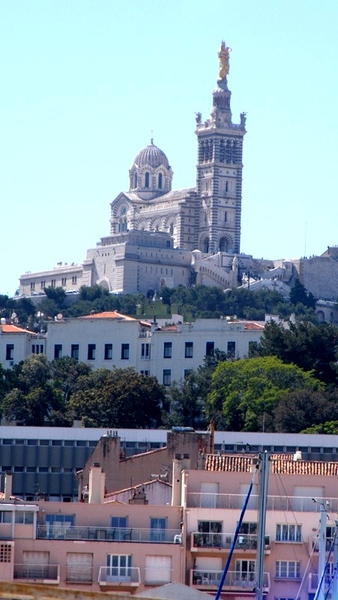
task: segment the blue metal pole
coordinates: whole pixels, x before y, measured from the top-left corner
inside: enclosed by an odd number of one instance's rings
[[[230,564],[234,549],[235,549],[237,540],[243,520],[246,509],[249,501],[253,486],[255,477],[260,465],[260,462],[257,462],[255,469],[244,503],[237,526],[235,532],[234,537],[224,569],[222,575],[216,595],[214,600],[219,600],[222,590],[227,573],[229,569]]]

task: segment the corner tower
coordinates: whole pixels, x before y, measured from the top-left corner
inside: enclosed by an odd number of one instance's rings
[[[229,59],[230,49],[223,41],[218,53],[219,65],[217,87],[213,92],[213,107],[209,118],[203,123],[201,113],[196,114],[196,132],[198,140],[197,192],[201,200],[201,205],[198,246],[202,252],[213,253],[220,251],[236,254],[240,252],[242,188],[242,162],[243,138],[246,132],[245,126],[246,114],[241,112],[239,124],[233,124],[230,103],[232,94],[228,88],[227,79],[229,72]]]

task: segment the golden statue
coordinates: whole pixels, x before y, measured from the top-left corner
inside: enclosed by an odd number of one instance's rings
[[[231,50],[230,48],[226,46],[224,41],[222,41],[221,46],[218,52],[219,66],[219,70],[218,79],[221,80],[225,80],[229,72],[229,55]]]

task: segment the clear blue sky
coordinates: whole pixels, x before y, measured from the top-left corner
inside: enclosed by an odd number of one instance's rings
[[[336,0],[169,0],[0,0],[0,191],[1,195],[0,232],[1,270],[0,293],[14,294],[20,273],[51,268],[58,262],[82,262],[87,249],[109,233],[110,202],[120,191],[129,189],[128,171],[138,151],[149,143],[153,130],[154,143],[166,153],[174,172],[173,188],[194,186],[196,157],[195,111],[208,117],[217,76],[217,50],[223,38],[232,49],[228,83],[232,93],[233,120],[238,123],[240,111],[247,111],[247,131],[244,148],[242,233],[242,251],[264,258],[291,258],[322,253],[328,245],[338,244],[337,220],[338,60],[338,4]]]

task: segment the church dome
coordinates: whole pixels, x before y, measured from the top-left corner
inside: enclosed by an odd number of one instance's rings
[[[143,167],[147,165],[155,169],[162,165],[168,169],[170,168],[168,159],[163,151],[153,144],[153,142],[151,139],[151,144],[147,146],[139,152],[134,161],[134,165],[138,167]]]

